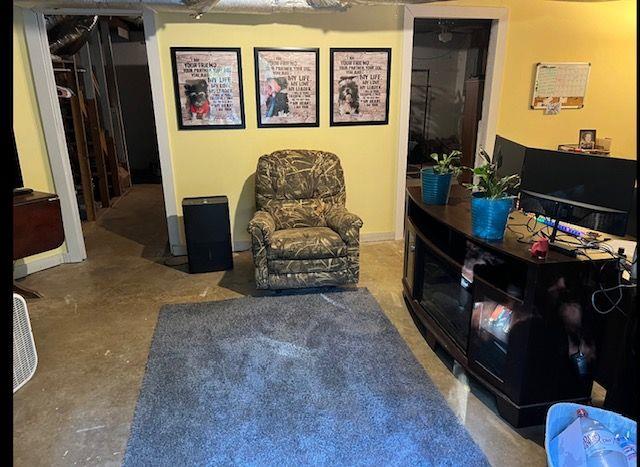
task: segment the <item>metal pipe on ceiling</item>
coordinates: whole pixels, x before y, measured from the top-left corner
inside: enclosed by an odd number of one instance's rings
[[[133,0],[14,0],[15,4],[24,7],[50,10],[55,9],[108,9],[131,10],[139,13],[143,6],[148,6],[160,11],[172,11],[203,14],[208,12],[255,13],[283,13],[304,12],[343,11],[354,5],[402,4],[427,3],[437,0]]]

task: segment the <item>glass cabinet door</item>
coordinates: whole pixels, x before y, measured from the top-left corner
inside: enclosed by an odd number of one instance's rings
[[[408,224],[405,229],[404,262],[404,278],[412,295],[414,294],[414,283],[416,256],[416,233],[412,226]]]
[[[453,339],[459,347],[466,351],[469,332],[472,297],[469,287],[469,283],[462,277],[462,268],[450,259],[442,255],[434,248],[428,246],[418,238],[419,248],[422,252],[421,276],[419,302],[422,306],[440,325]]]
[[[499,382],[504,382],[507,365],[509,359],[510,341],[519,322],[523,320],[522,308],[523,304],[521,300],[503,293],[490,285],[476,279],[474,286],[474,300],[472,312],[469,356],[471,360],[478,364]]]

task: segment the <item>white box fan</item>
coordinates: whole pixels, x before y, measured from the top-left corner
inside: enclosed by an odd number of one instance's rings
[[[28,381],[29,381],[35,372],[37,365],[37,355],[28,313],[26,303],[23,297],[14,293],[13,296],[13,391],[14,393]]]

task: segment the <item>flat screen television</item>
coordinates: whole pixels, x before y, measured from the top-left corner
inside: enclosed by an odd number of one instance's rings
[[[627,230],[628,215],[632,207],[634,186],[636,182],[636,161],[632,160],[602,156],[575,154],[549,150],[527,148],[522,169],[522,180],[520,188],[520,208],[524,210],[600,231],[623,236]]]

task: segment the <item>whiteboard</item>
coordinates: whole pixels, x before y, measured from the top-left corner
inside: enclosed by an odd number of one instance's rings
[[[561,62],[555,63],[547,62],[537,64],[531,107],[534,109],[544,109],[550,104],[555,104],[560,103],[561,108],[582,108],[584,105],[584,100],[590,69],[590,63],[582,62],[575,63]]]

